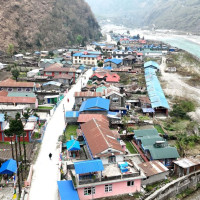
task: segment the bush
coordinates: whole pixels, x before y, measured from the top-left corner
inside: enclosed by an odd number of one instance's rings
[[[176,122],[177,118],[185,119],[189,119],[188,115],[186,114],[189,112],[195,111],[195,107],[194,103],[190,101],[183,100],[181,101],[180,102],[175,104],[174,106],[173,104],[173,111],[170,112],[170,115],[175,118],[173,118]]]

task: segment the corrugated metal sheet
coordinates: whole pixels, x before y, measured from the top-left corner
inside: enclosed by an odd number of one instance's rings
[[[61,200],[79,200],[79,197],[77,191],[74,189],[73,184],[71,180],[67,181],[59,181],[57,182],[58,186],[58,188]]]
[[[116,59],[106,59],[104,62],[104,63],[109,62],[111,62],[117,64],[117,65],[121,63],[122,61],[122,59],[118,59],[114,58]]]
[[[148,177],[162,173],[169,171],[170,170],[161,163],[162,162],[156,161],[152,161],[148,162],[141,163],[138,165],[141,169],[142,167],[142,169],[147,177]]]
[[[3,163],[0,169],[0,174],[12,174],[17,172],[17,164],[15,160],[11,159],[9,160],[7,160],[7,161]]]
[[[4,122],[5,121],[4,114],[0,114],[0,122]]]
[[[156,111],[152,108],[142,108],[143,113],[154,113]]]
[[[147,88],[148,95],[151,102],[151,104],[152,108],[163,107],[167,109],[169,109],[169,106],[164,94],[163,90],[162,89],[159,81],[155,73],[155,70],[150,68],[146,68],[145,71],[145,77]]]
[[[104,110],[108,111],[109,110],[110,100],[98,97],[96,98],[92,98],[87,100],[83,102],[79,111],[82,112],[82,111],[95,110]]]
[[[74,163],[75,169],[76,174],[82,174],[95,172],[99,171],[103,171],[104,169],[102,161],[99,159],[97,160],[89,160],[85,161],[77,162]]]
[[[149,61],[145,63],[144,64],[144,68],[145,68],[152,67],[150,66],[157,68],[155,69],[160,69],[160,66],[158,65],[159,64],[154,61]]]
[[[140,130],[134,130],[134,136],[135,138],[139,137],[148,136],[154,136],[158,135],[158,131],[155,129],[144,129]]]
[[[80,150],[80,143],[78,141],[74,140],[71,140],[66,143],[67,149],[69,151]]]
[[[176,148],[174,147],[167,146],[162,148],[157,148],[153,146],[149,146],[147,147],[146,145],[145,149],[148,149],[150,152],[151,156],[153,160],[165,159],[169,159],[178,158],[180,157],[178,153]]]
[[[79,111],[67,111],[65,115],[67,119],[68,118],[74,118],[72,117],[77,118],[79,115]]]

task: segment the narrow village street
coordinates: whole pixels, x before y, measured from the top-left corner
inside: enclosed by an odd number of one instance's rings
[[[200,89],[193,87],[186,83],[182,77],[176,73],[167,73],[165,72],[166,66],[166,57],[162,57],[162,64],[160,65],[162,77],[161,79],[164,81],[164,87],[163,87],[166,94],[175,97],[175,96],[179,97],[183,97],[197,102],[198,103],[200,103],[199,101],[200,97]],[[198,107],[197,107],[195,112],[190,113],[191,117],[200,122],[200,108]]]
[[[63,107],[65,107],[65,111],[68,110],[72,110],[74,103],[74,93],[81,90],[81,86],[85,85],[92,74],[92,68],[84,74],[84,76],[80,77],[78,81],[71,89],[67,94],[56,110],[49,123],[47,127],[43,141],[41,147],[37,160],[34,166],[34,171],[31,186],[29,198],[31,200],[58,200],[58,194],[57,183],[59,172],[59,168],[58,164],[59,160],[59,146],[58,139],[63,133],[65,127],[64,118],[64,111]],[[52,153],[52,160],[49,159],[49,153]],[[66,100],[69,99],[69,102]]]

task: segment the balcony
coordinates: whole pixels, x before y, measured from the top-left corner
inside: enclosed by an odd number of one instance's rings
[[[124,179],[132,178],[140,176],[140,171],[137,170],[133,167],[128,167],[128,172],[124,173],[121,172],[117,164],[112,164],[108,165],[105,165],[104,167],[104,171],[91,174],[87,174],[79,176],[76,175],[74,170],[71,170],[70,174],[72,175],[72,179],[75,187],[78,186],[102,182],[102,183],[104,182],[115,181]]]

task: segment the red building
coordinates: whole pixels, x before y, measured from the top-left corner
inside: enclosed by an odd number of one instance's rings
[[[71,75],[73,78],[73,83],[75,83],[75,79],[76,69],[74,68],[63,67],[63,65],[59,63],[54,63],[56,64],[53,64],[48,67],[44,70],[44,76],[55,77],[55,76],[63,74],[63,75],[66,74]]]
[[[27,142],[31,142],[31,136],[33,133],[35,128],[36,122],[27,122],[24,127],[25,134],[24,135],[24,140]],[[11,137],[7,137],[4,133],[4,129],[5,130],[9,128],[9,123],[7,123],[4,128],[0,130],[0,142],[10,142],[12,138],[12,140],[13,142],[16,138],[16,136]],[[20,141],[23,141],[23,136],[21,136],[20,139]]]

